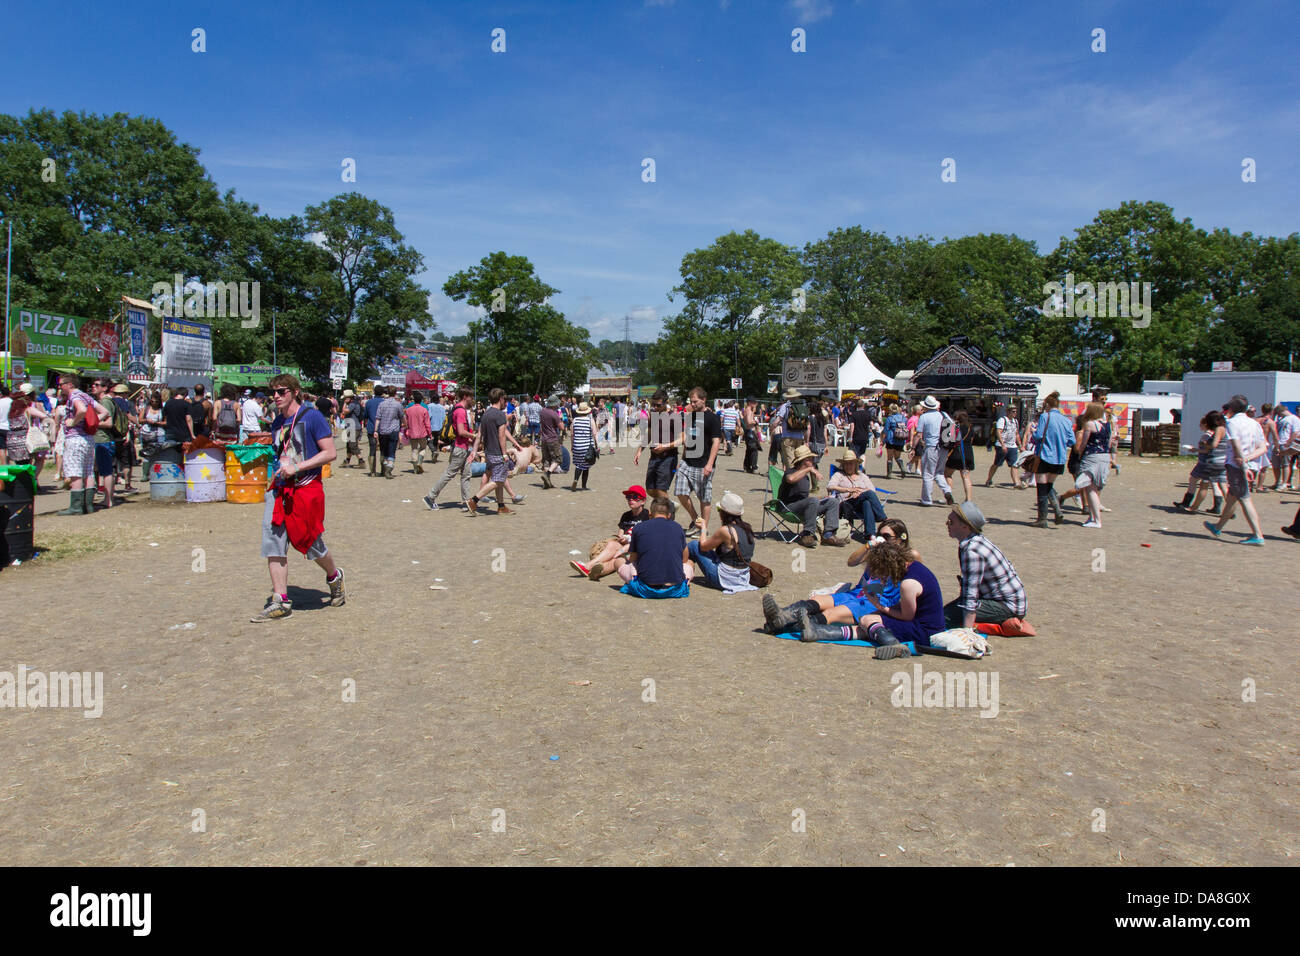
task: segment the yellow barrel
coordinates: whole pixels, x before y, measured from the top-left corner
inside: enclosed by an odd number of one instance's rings
[[[239,504],[246,503],[264,503],[268,483],[267,472],[267,463],[265,459],[254,465],[243,465],[234,453],[228,450],[226,454],[226,500]]]
[[[330,463],[325,463],[322,468],[322,479],[328,479],[331,475]]]

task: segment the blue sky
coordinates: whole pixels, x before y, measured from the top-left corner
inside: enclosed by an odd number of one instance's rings
[[[0,111],[21,114],[32,108],[154,115],[195,148],[216,184],[280,216],[354,188],[393,208],[399,229],[426,260],[422,284],[438,291],[448,275],[498,249],[528,256],[543,279],[562,291],[553,302],[598,339],[620,339],[627,314],[636,340],[655,338],[684,253],[745,227],[798,247],[851,224],[896,235],[1016,232],[1046,251],[1098,212],[1128,199],[1165,201],[1200,226],[1283,236],[1297,229],[1300,96],[1294,47],[1300,6],[1282,3],[952,3],[832,0],[632,0],[602,3],[169,3],[49,4],[9,0],[0,45],[6,66]],[[472,311],[437,293],[433,315],[445,333],[462,332]],[[1242,157],[1256,159],[1258,182],[1241,182]],[[356,185],[340,181],[342,159],[356,159]],[[956,159],[957,182],[940,182],[941,160]],[[207,53],[191,52],[191,29],[205,29]],[[506,53],[490,52],[493,29],[506,30]],[[807,53],[792,52],[791,30],[805,29]],[[1106,29],[1106,53],[1090,51],[1096,27]],[[641,181],[646,156],[656,161],[656,182]]]

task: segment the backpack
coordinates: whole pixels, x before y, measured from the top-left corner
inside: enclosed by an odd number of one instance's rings
[[[908,437],[908,431],[905,419],[900,415],[895,422],[892,429],[892,438],[895,443],[905,443]]]
[[[100,422],[102,426],[116,442],[125,439],[129,433],[129,421],[127,415],[113,399],[109,398],[105,405],[111,411],[111,417],[107,423]]]
[[[808,405],[803,402],[792,402],[786,414],[782,429],[783,433],[788,432],[802,433],[808,427],[810,415]]]
[[[240,428],[240,414],[232,402],[222,400],[220,409],[218,413],[215,432],[220,436],[238,436]]]
[[[98,413],[93,398],[87,405],[86,412],[83,421],[84,427],[88,433],[92,434],[99,428],[100,420]]]
[[[945,412],[941,412],[942,420],[938,443],[940,447],[950,449],[960,444],[960,429],[956,422]]]
[[[456,406],[454,406],[450,409],[448,409],[443,426],[438,437],[441,442],[446,443],[452,443],[455,438],[455,432],[453,424],[453,413]]]

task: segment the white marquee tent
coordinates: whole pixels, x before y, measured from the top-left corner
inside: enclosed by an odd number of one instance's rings
[[[894,378],[884,374],[872,363],[859,342],[849,357],[841,366],[839,372],[839,388],[841,392],[883,388],[889,389]]]

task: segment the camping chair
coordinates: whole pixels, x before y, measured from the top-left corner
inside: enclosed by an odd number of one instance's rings
[[[766,523],[770,514],[774,522],[774,533],[785,543],[789,543],[797,538],[803,529],[803,518],[785,508],[777,497],[784,477],[783,469],[775,466],[769,466],[768,475],[770,496],[763,506],[763,516],[760,533],[766,533]]]

